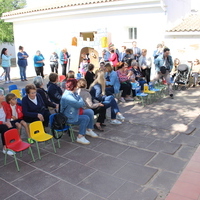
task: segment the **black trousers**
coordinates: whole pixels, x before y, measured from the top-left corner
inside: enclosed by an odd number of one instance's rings
[[[50,63],[51,71],[52,72],[54,72],[55,69],[55,73],[58,73],[58,63],[52,63],[51,65]]]
[[[47,110],[45,110],[42,115],[43,115],[44,120],[43,125],[46,127],[48,127],[49,121],[50,112]],[[28,123],[31,123],[35,121],[39,121],[41,120],[37,117],[33,118],[28,116],[24,116],[24,121]]]
[[[67,64],[63,64],[61,65],[62,67],[62,75],[65,75],[66,77],[66,70]]]
[[[121,97],[124,97],[122,98],[126,97],[126,96],[131,94],[132,86],[130,82],[125,82],[127,83],[123,83],[119,84],[122,86],[120,86],[120,90],[122,90],[122,93]]]
[[[5,132],[13,128],[9,128],[4,124],[0,124],[0,132],[3,146],[4,144],[5,146],[4,134]]]
[[[43,70],[43,66],[41,67],[35,67],[35,71],[37,76],[41,76],[44,77]]]
[[[99,114],[99,118],[98,116],[97,121],[99,123],[104,123],[104,122],[106,118],[106,108],[104,107],[98,107],[94,109],[93,108],[94,114]]]
[[[145,78],[147,82],[147,85],[150,81],[151,69],[152,68],[145,68],[147,69],[142,69],[142,73]]]

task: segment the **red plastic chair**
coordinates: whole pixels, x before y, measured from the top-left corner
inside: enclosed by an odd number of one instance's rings
[[[6,147],[6,151],[5,156],[4,165],[6,165],[7,153],[8,150],[12,151],[14,153],[14,157],[17,169],[19,172],[19,168],[16,156],[16,152],[20,152],[20,156],[22,156],[22,151],[29,149],[30,150],[33,161],[35,162],[35,160],[32,152],[31,145],[28,143],[22,141],[20,137],[17,129],[11,129],[7,131],[4,134],[5,143]]]
[[[59,78],[59,82],[61,82],[67,77],[64,75],[60,75]]]

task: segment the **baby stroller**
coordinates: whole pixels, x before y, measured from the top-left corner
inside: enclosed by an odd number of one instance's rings
[[[174,78],[174,82],[173,86],[175,90],[180,89],[180,90],[184,90],[188,88],[189,84],[190,70],[189,66],[185,64],[180,64],[178,67],[178,71],[175,77]]]

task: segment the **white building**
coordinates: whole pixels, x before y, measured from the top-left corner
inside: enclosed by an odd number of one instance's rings
[[[32,59],[37,49],[41,51],[46,59],[46,66],[50,53],[55,50],[59,53],[61,49],[66,47],[71,55],[71,69],[77,71],[79,65],[81,52],[88,52],[92,55],[96,54],[91,61],[97,65],[98,63],[98,53],[100,55],[103,48],[101,44],[102,37],[108,37],[108,43],[113,42],[118,49],[123,45],[130,47],[133,40],[137,40],[139,48],[146,48],[151,56],[157,44],[164,40],[165,40],[165,32],[167,28],[172,26],[174,22],[177,23],[191,11],[190,0],[105,0],[67,0],[63,1],[57,1],[53,4],[35,8],[26,8],[6,13],[3,14],[2,18],[7,22],[13,22],[14,26],[15,47],[18,48],[19,45],[24,46],[29,55],[29,65],[33,63]],[[73,36],[77,38],[78,42],[78,46],[71,46]]]

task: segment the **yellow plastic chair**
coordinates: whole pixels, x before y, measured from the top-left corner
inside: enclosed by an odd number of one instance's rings
[[[56,153],[55,144],[54,146],[53,136],[47,133],[45,133],[43,125],[41,121],[37,121],[33,122],[29,124],[30,134],[30,139],[28,140],[29,142],[30,143],[34,141],[36,144],[36,145],[38,152],[39,159],[41,159],[40,151],[38,143],[40,142],[44,142],[50,140],[52,141],[53,148],[55,153]]]
[[[20,90],[16,89],[17,90],[12,90],[9,92],[15,94],[17,98],[21,99],[22,98]]]
[[[152,96],[154,100],[155,94],[157,92],[149,90],[149,88],[147,84],[144,84],[144,91],[143,92],[147,94],[149,94],[150,98],[150,103],[152,103],[152,98],[151,98]]]

